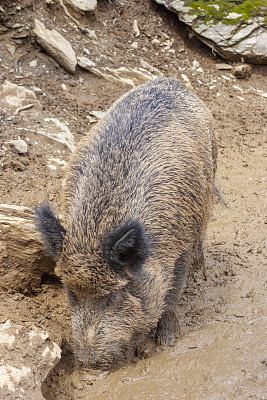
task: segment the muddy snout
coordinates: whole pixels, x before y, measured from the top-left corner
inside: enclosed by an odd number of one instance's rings
[[[124,360],[132,356],[128,348],[124,343],[123,338],[115,337],[115,334],[113,334],[113,339],[108,341],[100,335],[96,333],[96,329],[93,325],[87,328],[81,341],[81,336],[78,341],[76,336],[75,343],[75,353],[81,367],[90,367],[98,369],[108,369],[112,365],[114,366],[120,359]]]
[[[92,301],[85,299],[79,301],[76,307],[72,309],[72,321],[73,335],[75,346],[75,353],[80,364],[96,368],[108,368],[111,364],[114,365],[123,360],[130,359],[134,356],[136,337],[140,337],[140,327],[141,319],[144,320],[143,326],[148,332],[149,328],[145,322],[145,316],[139,299],[126,293],[117,293],[115,297],[111,296],[105,298]],[[125,308],[123,313],[121,309],[122,304]]]

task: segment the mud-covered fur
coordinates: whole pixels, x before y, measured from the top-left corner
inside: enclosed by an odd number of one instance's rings
[[[210,212],[214,190],[214,177],[216,166],[216,146],[209,113],[203,103],[174,79],[160,78],[135,88],[118,100],[82,142],[73,156],[67,175],[65,189],[65,214],[63,228],[53,213],[46,206],[37,210],[38,225],[44,238],[44,244],[58,256],[58,251],[62,249],[55,271],[63,281],[72,311],[72,323],[77,357],[81,362],[94,367],[105,367],[124,358],[126,353],[135,346],[138,338],[157,328],[157,343],[172,345],[178,336],[179,328],[177,299],[184,285],[191,264],[203,259],[202,243]]]

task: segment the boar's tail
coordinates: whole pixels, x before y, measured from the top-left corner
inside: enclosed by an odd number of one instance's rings
[[[221,193],[220,189],[216,186],[214,186],[214,193],[218,198],[221,204],[223,204],[226,208],[230,208],[225,201]]]

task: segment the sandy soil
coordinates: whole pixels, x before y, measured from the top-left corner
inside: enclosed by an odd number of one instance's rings
[[[49,5],[39,1],[21,0],[20,2],[4,1],[5,14],[0,14],[0,48],[1,68],[0,85],[6,80],[29,88],[38,87],[37,97],[44,109],[39,122],[49,113],[66,123],[78,142],[90,129],[89,112],[93,110],[105,111],[116,99],[130,87],[109,82],[78,67],[75,75],[69,75],[39,48],[31,32],[34,17],[42,18],[61,31],[72,44],[77,54],[84,55],[83,48],[90,51],[89,58],[101,66],[118,67],[140,67],[140,57],[169,77],[176,77],[185,83],[183,75],[187,76],[195,93],[208,105],[215,119],[219,148],[217,181],[227,206],[217,202],[208,232],[206,250],[207,277],[205,281],[199,271],[192,274],[180,301],[182,334],[174,348],[153,350],[146,359],[138,359],[131,364],[109,373],[78,370],[73,354],[69,313],[61,284],[55,279],[45,277],[39,291],[26,299],[45,316],[37,318],[39,327],[44,319],[46,328],[52,314],[63,336],[63,358],[43,386],[43,394],[47,400],[76,399],[187,399],[267,400],[266,280],[266,100],[262,94],[267,92],[266,66],[253,66],[252,76],[244,80],[236,80],[230,71],[218,71],[215,64],[223,61],[191,35],[186,26],[179,22],[177,17],[152,1],[100,1],[97,10],[90,15],[77,17],[81,23],[96,31],[97,40],[90,39],[73,24],[54,0]],[[47,198],[60,210],[64,168],[59,164],[55,170],[48,167],[49,159],[55,156],[67,162],[70,151],[63,145],[29,130],[37,122],[30,110],[15,115],[10,111],[0,110],[1,167],[0,172],[1,202],[33,207]],[[27,141],[30,150],[23,156],[17,155],[6,142],[19,136]],[[140,36],[136,37],[131,23],[136,19],[140,30]],[[17,295],[6,293],[2,303]],[[32,68],[29,63],[35,60],[38,64]],[[193,67],[198,62],[203,72]],[[27,320],[27,307],[22,317]],[[137,41],[137,49],[131,45]],[[3,308],[6,314],[11,311]],[[63,82],[68,90],[62,88]]]

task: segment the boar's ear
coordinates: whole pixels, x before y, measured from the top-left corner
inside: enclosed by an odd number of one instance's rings
[[[66,231],[62,226],[58,218],[48,204],[43,204],[34,210],[35,214],[35,224],[36,230],[41,233],[42,242],[44,246],[49,253],[51,255],[57,259],[62,251],[63,238]]]
[[[111,267],[118,270],[124,269],[129,272],[138,269],[144,262],[149,255],[150,251],[148,238],[146,236],[141,226],[138,222],[129,222],[117,230],[107,235],[105,239],[104,238],[103,249],[104,257]]]

